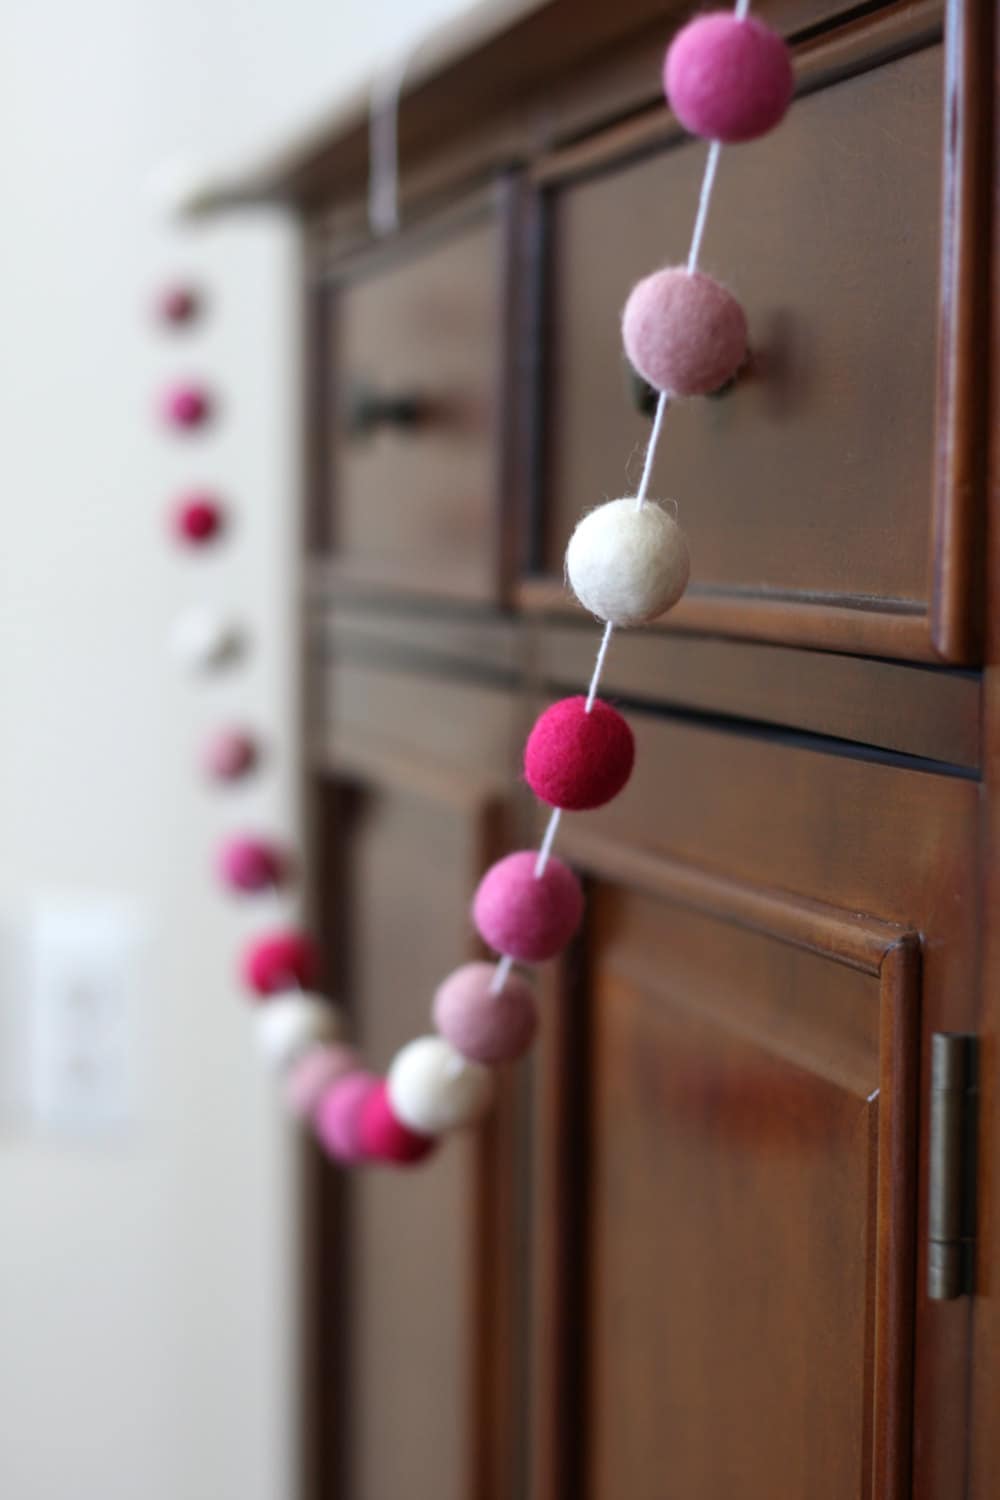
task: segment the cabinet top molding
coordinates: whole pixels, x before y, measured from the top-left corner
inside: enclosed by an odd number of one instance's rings
[[[604,0],[484,0],[451,21],[426,33],[409,54],[399,107],[399,145],[404,194],[409,179],[443,157],[454,164],[451,172],[432,174],[435,187],[442,175],[456,180],[528,158],[600,122],[659,99],[659,59],[670,33],[696,6],[689,0],[619,0],[613,7]],[[183,216],[198,216],[259,203],[282,203],[304,214],[357,201],[365,192],[368,168],[369,103],[376,74],[338,96],[314,122],[255,161],[235,167],[179,193],[176,209]],[[757,0],[753,10],[791,37],[810,32],[850,8],[847,0]],[[479,149],[456,152],[456,141],[467,141],[471,127]]]

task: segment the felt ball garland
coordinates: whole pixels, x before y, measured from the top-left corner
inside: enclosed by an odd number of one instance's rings
[[[509,853],[486,871],[472,900],[471,920],[498,961],[465,963],[441,981],[431,1007],[435,1032],[409,1041],[393,1058],[384,1078],[368,1070],[345,1040],[338,1008],[311,991],[318,963],[310,937],[295,928],[255,936],[241,957],[241,978],[254,1001],[258,1045],[284,1076],[285,1098],[294,1115],[311,1124],[321,1147],[341,1165],[415,1165],[431,1156],[443,1135],[474,1125],[489,1108],[495,1091],[493,1070],[523,1057],[534,1041],[539,1019],[532,986],[513,964],[545,962],[563,952],[583,920],[583,893],[575,873],[552,853],[562,814],[602,807],[625,789],[634,765],[633,733],[619,711],[596,696],[614,630],[653,622],[677,603],[688,584],[689,549],[673,510],[649,497],[653,464],[668,407],[676,400],[710,395],[733,379],[747,358],[747,319],[735,295],[697,265],[722,144],[755,139],[779,123],[792,99],[793,78],[789,51],[779,35],[747,14],[750,0],[738,0],[734,10],[700,16],[680,30],[666,53],[663,75],[668,102],[684,128],[710,142],[687,263],[652,270],[630,293],[622,314],[623,348],[635,371],[659,393],[637,493],[603,502],[581,518],[566,548],[566,578],[581,605],[605,624],[588,692],[555,702],[539,716],[524,746],[524,774],[528,787],[551,811],[540,848]],[[280,882],[285,861],[273,846],[245,836],[225,844],[218,863],[222,881],[241,892],[272,888]],[[245,774],[255,759],[254,742],[238,731],[225,731],[207,747],[204,766],[221,781]],[[211,402],[203,388],[187,386],[168,391],[163,414],[175,428],[198,426],[210,416]],[[202,516],[189,522],[195,531],[211,525]]]

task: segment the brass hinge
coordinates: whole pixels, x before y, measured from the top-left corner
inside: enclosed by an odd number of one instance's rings
[[[977,1076],[976,1037],[952,1033],[934,1033],[931,1038],[931,1063],[929,1141],[927,1296],[934,1300],[951,1300],[971,1293],[973,1289],[973,1253],[975,1229],[975,1163]]]

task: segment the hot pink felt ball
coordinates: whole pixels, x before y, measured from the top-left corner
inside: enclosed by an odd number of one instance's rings
[[[411,1165],[424,1159],[436,1148],[437,1141],[433,1138],[415,1131],[400,1121],[394,1113],[388,1097],[385,1080],[379,1080],[376,1087],[366,1094],[360,1109],[358,1140],[361,1155],[366,1159],[401,1165]]]
[[[313,1121],[316,1134],[323,1147],[337,1160],[345,1165],[357,1163],[365,1158],[361,1143],[361,1115],[367,1098],[380,1087],[382,1081],[374,1074],[360,1070],[341,1077],[332,1087],[323,1094],[315,1110]]]
[[[258,749],[253,736],[241,730],[225,729],[214,734],[207,742],[202,753],[202,758],[205,771],[212,779],[226,781],[238,779],[252,770],[258,760]]]
[[[212,403],[209,394],[203,387],[193,384],[181,384],[167,390],[162,401],[162,411],[164,419],[169,426],[177,430],[188,430],[197,428],[207,423],[212,411]]]
[[[704,272],[688,272],[683,266],[662,269],[641,280],[633,289],[623,310],[622,331],[625,351],[634,368],[654,388],[681,397],[709,394],[720,389],[737,373],[747,354],[747,323],[742,307],[728,290]]]
[[[172,517],[173,530],[178,540],[187,545],[196,547],[204,545],[218,536],[224,526],[224,509],[213,496],[197,494],[186,497],[177,505]]]
[[[508,974],[500,992],[492,993],[491,986],[496,970],[495,964],[476,962],[459,967],[441,983],[436,992],[433,1007],[433,1019],[438,1032],[465,1058],[491,1066],[521,1058],[530,1048],[537,1032],[538,1018],[534,994],[528,982],[515,973]]]
[[[558,858],[550,858],[541,877],[535,877],[537,851],[520,851],[509,855],[492,866],[483,878],[474,897],[473,912],[476,927],[485,942],[501,954],[526,962],[539,962],[553,957],[566,946],[579,925],[583,910],[582,890],[574,873]]]
[[[623,715],[606,703],[596,698],[588,714],[584,695],[559,700],[539,717],[529,736],[525,747],[524,766],[527,783],[539,798],[550,806],[575,811],[594,809],[609,802],[623,789],[632,772],[635,754],[634,737]]]
[[[731,12],[715,12],[694,19],[677,34],[667,52],[664,67],[664,88],[670,106],[684,127],[694,134],[719,142],[736,143],[758,138],[779,123],[791,102],[794,84],[790,54],[781,36],[755,18],[738,19]]]
[[[269,841],[251,836],[238,836],[228,839],[223,845],[218,856],[218,871],[220,879],[228,889],[239,892],[256,892],[274,888],[281,884],[287,873],[286,862],[278,848]]]
[[[264,997],[292,988],[307,989],[316,980],[317,958],[314,944],[305,934],[295,930],[275,932],[253,938],[244,950],[241,962],[241,975],[246,986],[259,996]]]
[[[178,283],[167,287],[159,294],[156,305],[156,313],[162,323],[173,326],[179,326],[192,323],[201,313],[202,299],[197,289],[191,285]]]
[[[284,1093],[290,1112],[300,1119],[309,1119],[322,1098],[339,1079],[350,1073],[356,1073],[361,1067],[360,1059],[352,1047],[338,1043],[326,1043],[312,1046],[291,1064],[286,1076]]]

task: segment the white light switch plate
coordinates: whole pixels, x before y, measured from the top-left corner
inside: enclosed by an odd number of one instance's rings
[[[137,931],[134,916],[124,904],[92,898],[44,902],[37,910],[32,929],[29,990],[28,1059],[28,1111],[37,1124],[72,1133],[122,1126],[133,1112],[131,1010],[134,986]]]

